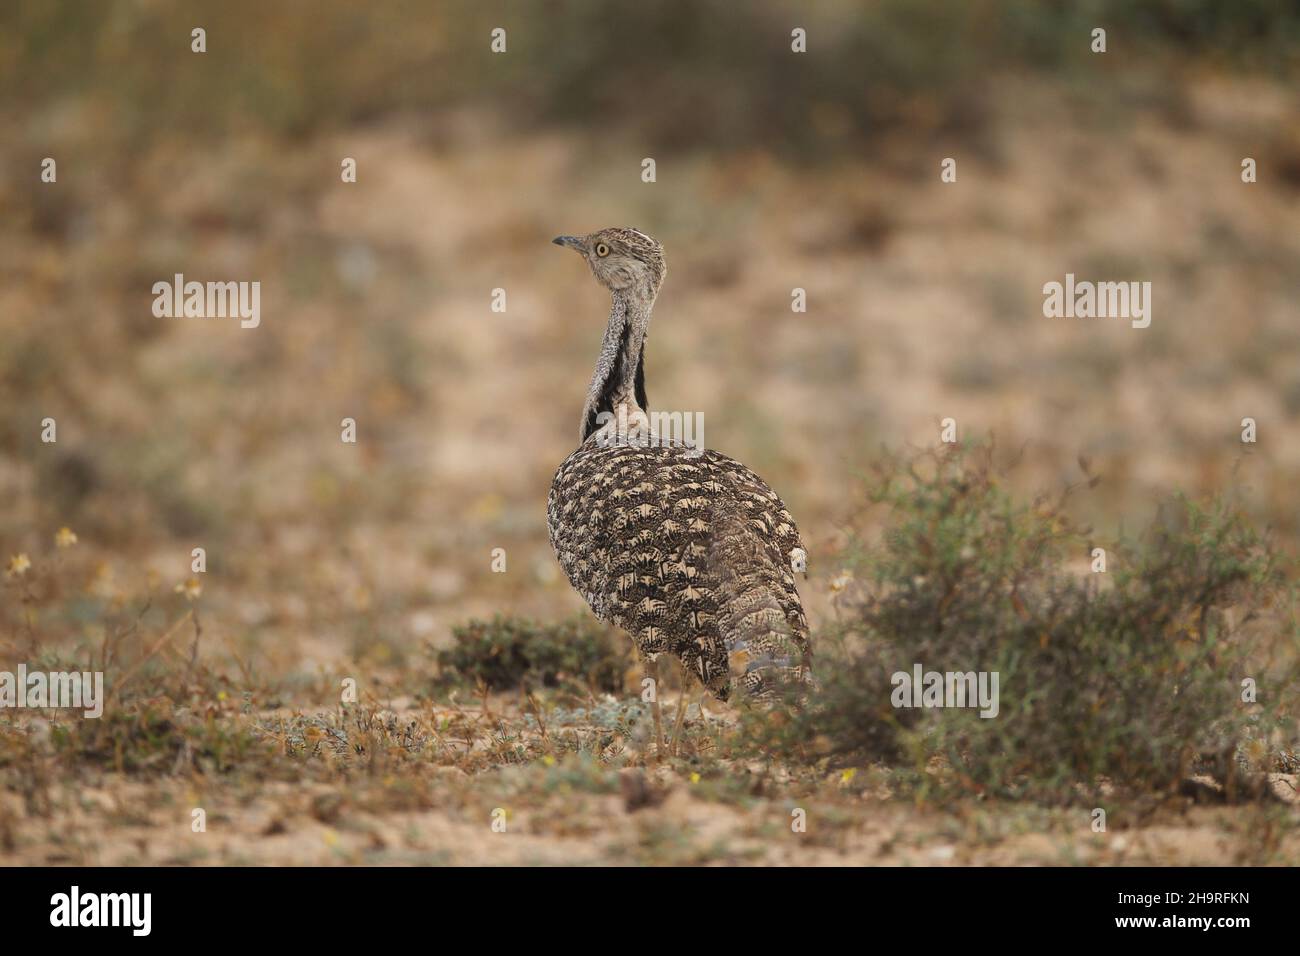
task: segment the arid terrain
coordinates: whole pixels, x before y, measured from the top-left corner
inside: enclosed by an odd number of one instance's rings
[[[555,562],[546,534],[546,496],[555,468],[571,450],[608,303],[581,263],[549,244],[552,236],[632,223],[665,243],[670,271],[651,326],[646,369],[651,407],[704,413],[706,443],[749,464],[780,493],[799,522],[810,557],[801,589],[815,638],[844,623],[839,596],[856,550],[879,544],[891,510],[870,505],[872,464],[888,449],[933,448],[948,417],[963,442],[989,441],[1020,460],[1007,489],[1020,500],[1099,476],[1068,510],[1102,542],[1147,526],[1165,495],[1229,496],[1287,562],[1300,544],[1300,127],[1297,85],[1210,65],[1112,86],[1008,71],[986,87],[971,129],[954,130],[920,93],[904,126],[884,126],[825,155],[795,158],[753,142],[724,150],[639,136],[635,127],[522,123],[482,102],[302,128],[236,119],[220,134],[191,135],[182,124],[136,129],[89,94],[4,102],[0,169],[0,563],[0,668],[103,670],[109,698],[98,721],[59,711],[0,711],[0,860],[7,864],[1300,864],[1297,767],[1273,758],[1262,794],[1243,800],[1206,776],[1205,786],[1116,798],[1096,833],[1091,803],[1027,799],[906,779],[886,760],[814,759],[748,746],[736,707],[692,702],[681,755],[656,762],[630,640],[609,631],[612,681],[567,671],[496,688],[446,672],[455,627],[498,618],[554,623],[591,618]],[[261,281],[261,324],[153,316],[151,285],[174,276]],[[1152,323],[1044,317],[1042,286],[1065,276],[1152,282]],[[830,105],[806,118],[833,140],[851,120]],[[1269,638],[1275,659],[1295,662],[1300,644],[1280,629]],[[57,183],[38,182],[44,156],[58,158]],[[1258,160],[1259,182],[1241,182],[1242,157]],[[943,158],[957,158],[957,182],[940,181]],[[1258,442],[1240,441],[1244,417],[1258,422]],[[357,443],[339,441],[343,418],[357,422]],[[342,158],[356,159],[357,182],[340,181]],[[656,182],[641,181],[643,157],[657,157]],[[793,289],[806,290],[807,312],[791,312]],[[44,418],[57,421],[57,442],[41,441]],[[1293,754],[1300,725],[1275,750]]]

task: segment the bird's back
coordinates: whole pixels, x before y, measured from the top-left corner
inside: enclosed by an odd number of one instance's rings
[[[734,671],[749,692],[756,691],[779,670],[784,677],[805,675],[810,662],[807,626],[791,566],[791,555],[803,551],[796,526],[780,498],[749,468],[722,454],[674,445],[603,444],[594,434],[557,470],[547,502],[550,540],[569,579],[599,618],[629,631],[643,656],[653,659],[665,651],[677,657],[717,698],[727,699]]]

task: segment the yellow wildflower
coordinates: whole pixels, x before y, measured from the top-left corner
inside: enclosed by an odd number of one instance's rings
[[[10,577],[21,576],[31,567],[31,562],[26,553],[20,553],[11,557],[6,572],[6,576]]]
[[[191,577],[186,580],[176,585],[174,589],[176,593],[184,595],[188,601],[193,601],[200,597],[202,593],[202,587],[197,578]]]
[[[78,536],[69,528],[64,526],[55,534],[54,539],[56,546],[61,549],[65,549],[70,547],[78,542]]]

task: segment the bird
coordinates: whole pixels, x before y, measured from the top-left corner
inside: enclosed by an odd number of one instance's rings
[[[728,701],[736,687],[751,701],[803,700],[797,695],[813,683],[809,629],[795,582],[795,571],[806,571],[807,554],[795,522],[781,498],[754,471],[728,456],[656,432],[648,406],[645,377],[645,349],[652,310],[668,270],[661,242],[632,227],[612,227],[583,236],[561,235],[551,241],[581,254],[598,283],[611,294],[610,313],[580,418],[579,445],[557,468],[547,499],[549,542],[569,581],[597,617],[630,633],[647,677],[654,682],[653,709],[657,757],[676,755],[688,685],[696,684],[719,701]],[[683,680],[671,745],[666,751],[658,692],[659,658],[665,654],[678,661]]]

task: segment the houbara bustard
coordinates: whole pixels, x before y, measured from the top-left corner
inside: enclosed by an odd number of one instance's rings
[[[795,523],[779,497],[750,469],[727,456],[649,432],[643,352],[652,308],[667,271],[661,243],[633,228],[610,228],[584,236],[559,236],[553,242],[577,251],[612,297],[609,319],[581,417],[580,447],[559,466],[548,497],[548,533],[561,567],[598,618],[629,631],[656,690],[653,709],[658,752],[665,750],[658,692],[658,657],[665,653],[679,660],[684,678],[670,750],[675,754],[688,688],[695,680],[722,702],[728,699],[734,682],[750,697],[769,698],[810,678],[811,653],[805,617],[793,573],[804,568],[806,557]]]

